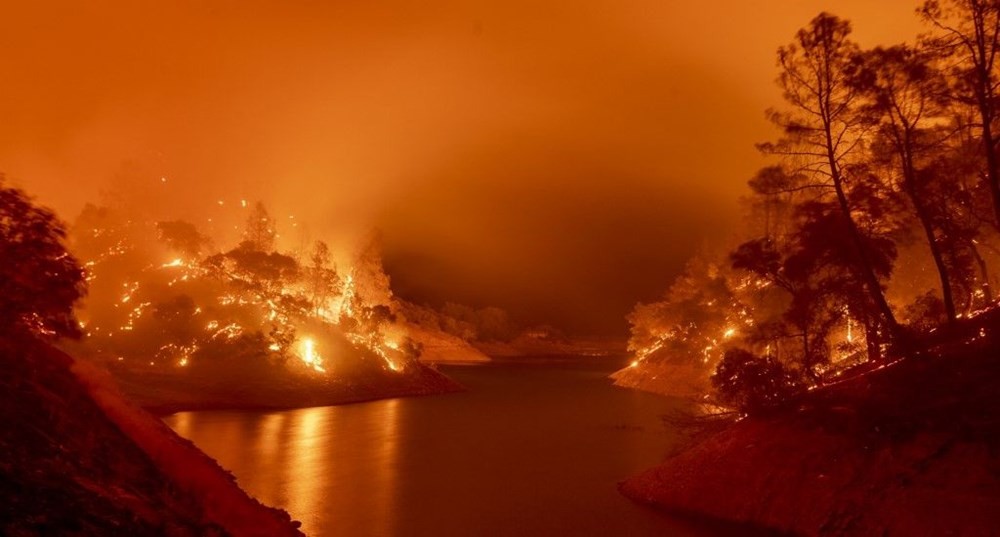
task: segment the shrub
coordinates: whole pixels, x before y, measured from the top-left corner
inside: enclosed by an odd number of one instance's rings
[[[793,374],[781,363],[769,357],[760,357],[747,350],[736,348],[727,351],[711,379],[721,402],[733,407],[746,414],[754,414],[774,408],[790,397],[798,390],[799,384]]]

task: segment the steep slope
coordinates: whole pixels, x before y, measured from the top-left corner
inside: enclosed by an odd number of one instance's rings
[[[622,483],[621,492],[636,500],[667,508],[756,524],[801,535],[996,535],[995,514],[1000,511],[1000,401],[995,397],[1000,375],[996,352],[981,348],[910,360],[862,375],[805,395],[794,408],[770,416],[747,418],[665,461],[662,465]]]
[[[178,535],[293,536],[301,534],[286,512],[264,506],[239,489],[232,476],[153,417],[127,403],[91,369],[75,364],[71,357],[47,345],[28,339],[0,340],[0,354],[4,365],[0,372],[0,533],[7,535]]]

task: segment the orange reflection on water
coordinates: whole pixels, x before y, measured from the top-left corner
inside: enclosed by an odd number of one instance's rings
[[[323,415],[329,412],[329,408],[318,407],[299,410],[288,414],[290,422],[286,434],[289,441],[287,454],[289,463],[286,467],[291,474],[288,484],[287,509],[296,517],[306,522],[310,519],[315,519],[322,504],[322,486],[327,474],[327,455],[322,448],[330,433],[330,427],[323,427]]]
[[[400,478],[405,404],[397,399],[360,404],[262,413],[222,412],[179,413],[164,420],[179,434],[196,441],[200,447],[234,473],[242,487],[264,503],[285,509],[303,524],[303,531],[314,537],[334,535],[395,535],[405,529],[397,511],[401,486]]]
[[[365,404],[369,409],[353,406],[311,408],[282,414],[285,426],[277,425],[281,437],[286,440],[285,463],[281,465],[287,472],[284,481],[286,486],[283,504],[293,516],[303,522],[303,530],[311,535],[336,534],[335,528],[325,527],[321,521],[340,518],[337,513],[324,512],[332,504],[356,513],[367,513],[365,528],[351,528],[372,535],[391,535],[395,533],[395,505],[399,474],[399,401],[394,399]],[[269,433],[262,431],[261,446],[266,445]],[[358,459],[368,459],[370,463],[359,468]],[[377,407],[376,420],[372,419],[371,406]],[[368,457],[359,457],[358,450],[369,451]],[[268,447],[259,452],[264,456]],[[273,426],[268,422],[263,429]]]
[[[374,507],[381,516],[378,517],[379,526],[373,534],[382,535],[390,535],[398,533],[394,531],[395,511],[395,504],[399,475],[398,453],[399,435],[399,399],[392,399],[383,402],[384,412],[380,434],[382,440],[381,444],[372,448],[380,450],[379,457],[380,463],[376,467],[377,496],[373,499]]]
[[[281,442],[287,414],[282,412],[277,412],[265,415],[262,419],[261,430],[256,443],[257,453],[264,457],[272,458],[280,455]]]
[[[185,438],[191,438],[191,426],[192,414],[189,412],[182,412],[175,414],[166,420],[169,426],[179,435]]]

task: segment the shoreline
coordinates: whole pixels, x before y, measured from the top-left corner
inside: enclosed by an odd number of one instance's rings
[[[992,388],[1000,378],[1000,366],[990,350],[962,354],[915,359],[806,394],[789,407],[765,416],[749,417],[697,439],[659,464],[618,484],[620,493],[635,501],[670,511],[694,513],[797,535],[905,535],[922,534],[995,535],[995,513],[1000,512],[1000,407]]]

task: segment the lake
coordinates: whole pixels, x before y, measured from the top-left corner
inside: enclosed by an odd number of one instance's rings
[[[573,361],[440,367],[442,371],[470,389],[466,392],[439,396],[392,399],[350,405],[271,412],[185,412],[168,417],[165,422],[233,472],[242,487],[266,504],[287,509],[312,536],[607,536],[698,536],[733,535],[733,526],[670,516],[631,502],[617,493],[616,482],[658,463],[679,438],[660,419],[681,403],[650,394],[613,387],[606,376],[622,363],[607,359],[583,359]]]

